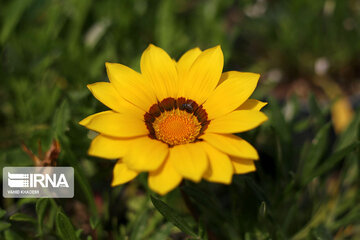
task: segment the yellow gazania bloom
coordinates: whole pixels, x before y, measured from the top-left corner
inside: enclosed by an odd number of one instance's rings
[[[232,134],[246,131],[261,125],[268,118],[259,110],[267,104],[253,99],[248,99],[256,87],[260,74],[232,71],[223,73],[223,53],[219,46],[202,51],[198,48],[191,49],[182,56],[178,62],[172,60],[163,49],[150,44],[141,56],[141,74],[123,65],[114,63],[106,63],[107,72],[110,82],[98,82],[87,86],[96,98],[111,109],[90,116],[81,121],[80,124],[100,134],[92,141],[89,151],[89,155],[111,159],[119,159],[114,168],[112,186],[125,183],[133,179],[141,172],[148,172],[148,185],[154,191],[160,194],[165,194],[176,187],[185,178],[197,182],[203,178],[209,181],[230,184],[233,174],[241,174],[255,171],[254,160],[258,160],[258,153],[248,142]]]

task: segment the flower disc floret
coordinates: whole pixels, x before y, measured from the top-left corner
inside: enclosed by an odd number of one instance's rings
[[[195,142],[208,126],[207,115],[205,110],[194,101],[183,98],[173,99],[175,98],[168,98],[150,107],[149,111],[144,116],[145,122],[149,131],[149,135],[151,138],[159,140],[171,146]]]

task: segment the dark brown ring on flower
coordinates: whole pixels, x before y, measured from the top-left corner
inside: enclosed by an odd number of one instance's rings
[[[161,141],[163,140],[156,138],[156,133],[153,125],[157,118],[161,116],[165,112],[170,112],[177,109],[183,111],[196,117],[198,123],[201,127],[199,132],[194,141],[200,141],[198,138],[202,135],[207,128],[210,122],[208,119],[208,115],[202,105],[199,106],[196,102],[190,99],[186,99],[181,97],[177,99],[171,98],[166,98],[162,100],[162,101],[152,105],[147,113],[145,113],[144,118],[145,123],[149,132],[149,137],[153,139],[157,139]],[[173,146],[166,142],[169,146]]]

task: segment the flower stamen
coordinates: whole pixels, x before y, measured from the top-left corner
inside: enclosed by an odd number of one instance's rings
[[[197,141],[199,136],[205,131],[209,123],[206,111],[194,101],[183,98],[173,99],[175,98],[166,98],[159,103],[155,104],[150,107],[149,112],[144,115],[145,122],[149,131],[149,136],[154,139],[156,139],[168,144],[170,146],[189,143]]]

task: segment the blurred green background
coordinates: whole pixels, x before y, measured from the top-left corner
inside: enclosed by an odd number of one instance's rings
[[[58,165],[73,166],[76,172],[76,194],[74,199],[41,200],[31,199],[16,200],[2,198],[0,218],[0,238],[11,239],[184,239],[188,236],[199,239],[360,239],[359,157],[360,29],[360,0],[248,0],[240,1],[228,0],[192,1],[170,0],[104,0],[100,1],[82,0],[0,0],[0,166],[32,166],[33,162],[20,146],[21,141],[36,153],[38,141],[46,151],[54,138],[60,140],[61,150]],[[204,49],[220,44],[225,56],[224,71],[231,70],[257,72],[263,76],[253,97],[270,102],[265,111],[271,119],[262,127],[242,136],[254,144],[262,156],[256,173],[235,177],[232,187],[203,182],[197,185],[186,182],[181,190],[189,196],[186,204],[178,189],[161,199],[177,212],[193,232],[180,227],[182,232],[171,224],[174,220],[157,212],[149,200],[145,174],[124,187],[110,188],[113,162],[87,156],[86,152],[93,134],[78,125],[78,121],[91,114],[106,109],[87,91],[86,84],[107,80],[104,62],[119,62],[139,71],[140,55],[150,42],[161,47],[177,60],[189,48],[198,47]],[[186,206],[190,202],[195,206],[198,217],[193,218]],[[197,191],[203,191],[208,198],[201,198]]]

